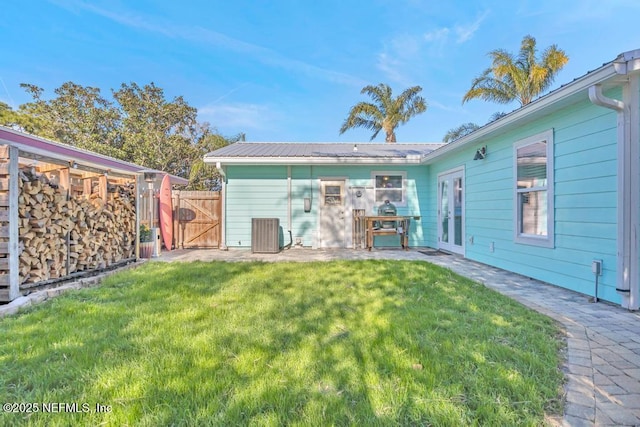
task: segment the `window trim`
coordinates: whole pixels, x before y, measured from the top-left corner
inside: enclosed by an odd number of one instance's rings
[[[376,200],[377,193],[378,189],[376,186],[376,179],[378,176],[389,175],[402,176],[402,202],[392,202],[397,207],[406,207],[408,204],[406,193],[407,194],[407,171],[394,170],[396,171],[371,171],[371,178],[373,190],[373,199],[376,209],[380,202]]]
[[[555,217],[554,210],[554,129],[548,130],[526,138],[516,141],[513,146],[513,213],[514,239],[515,243],[544,247],[553,248],[555,239],[554,226]],[[546,186],[541,186],[533,187],[524,191],[518,188],[518,149],[546,140],[546,154],[547,162],[546,166],[547,178]],[[547,236],[542,236],[520,233],[521,216],[522,214],[519,202],[519,194],[543,190],[547,191]]]

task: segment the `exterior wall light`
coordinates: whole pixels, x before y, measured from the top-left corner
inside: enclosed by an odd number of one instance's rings
[[[477,149],[477,150],[473,159],[474,160],[481,160],[485,159],[486,155],[486,145],[478,149]]]

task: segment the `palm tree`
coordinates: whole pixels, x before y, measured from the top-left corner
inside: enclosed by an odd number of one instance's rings
[[[549,88],[558,72],[562,69],[569,59],[563,50],[559,49],[555,44],[548,47],[542,54],[539,61],[536,57],[536,39],[528,35],[522,39],[520,51],[517,57],[502,49],[494,50],[488,53],[492,60],[492,66],[484,71],[481,75],[473,80],[471,89],[463,96],[463,103],[475,98],[506,104],[514,100],[518,100],[522,106],[528,104],[537,96]]]
[[[408,88],[397,97],[393,98],[391,89],[388,85],[381,83],[376,86],[368,85],[361,90],[361,94],[367,94],[373,99],[374,103],[360,102],[351,108],[349,115],[340,129],[340,135],[352,128],[361,127],[374,131],[371,140],[375,138],[382,129],[386,134],[386,143],[396,143],[395,129],[401,124],[405,123],[414,116],[427,110],[427,105],[424,99],[418,95],[422,89],[419,85]]]
[[[480,126],[474,123],[470,122],[461,125],[455,128],[450,129],[444,137],[442,142],[447,143],[452,142],[462,137],[467,135],[480,128]]]
[[[489,117],[488,122],[489,123],[493,122],[507,115],[507,113],[501,112],[495,112]]]

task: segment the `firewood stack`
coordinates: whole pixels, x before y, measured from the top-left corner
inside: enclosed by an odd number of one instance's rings
[[[134,257],[136,233],[135,226],[135,184],[115,185],[107,185],[106,203],[98,192],[98,183],[93,183],[91,193],[74,196],[67,200],[67,192],[44,175],[32,169],[21,169],[19,175],[19,239],[22,250],[19,259],[19,275],[21,284],[37,283],[42,281],[59,278],[78,271],[102,269],[122,260]]]

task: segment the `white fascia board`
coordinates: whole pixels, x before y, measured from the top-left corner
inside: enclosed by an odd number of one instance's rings
[[[468,145],[488,137],[497,132],[512,125],[516,124],[531,115],[546,109],[560,101],[584,91],[586,96],[589,87],[595,84],[601,83],[620,75],[619,68],[616,62],[612,62],[556,90],[556,91],[542,97],[496,121],[486,125],[474,132],[442,147],[437,149],[423,158],[422,163],[431,163],[444,154],[460,149]]]
[[[165,174],[167,174],[170,178],[170,183],[173,185],[183,185],[185,186],[189,184],[190,180],[179,176],[165,173],[167,172],[158,171],[158,173]]]
[[[364,157],[358,158],[337,158],[333,157],[327,158],[295,157],[231,157],[223,158],[205,157],[204,162],[208,164],[218,165],[388,165],[418,165],[422,163],[422,157],[416,155],[415,157],[399,158],[368,158]]]

